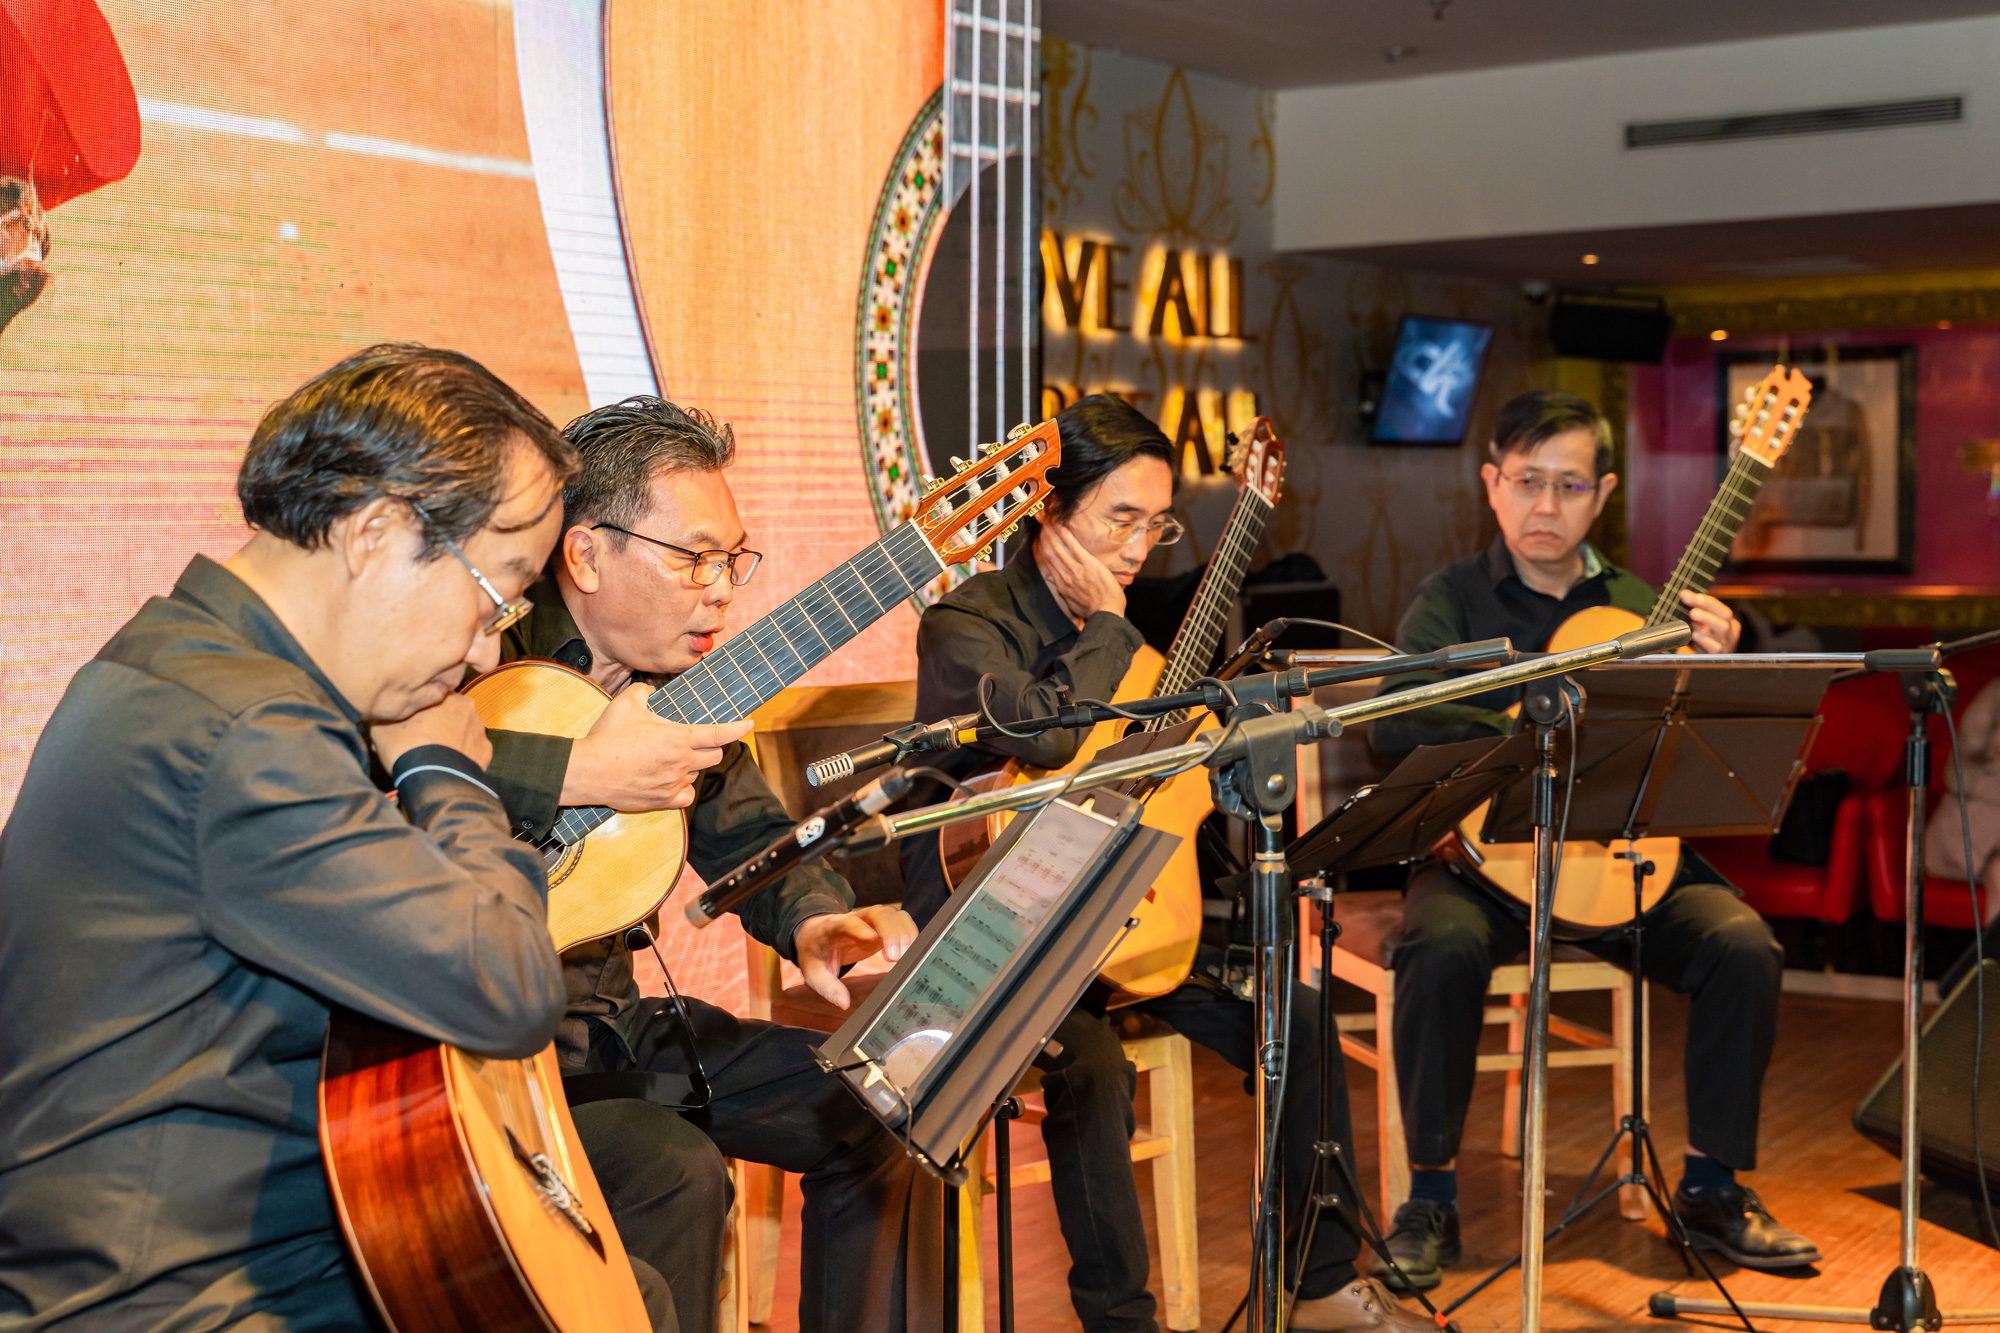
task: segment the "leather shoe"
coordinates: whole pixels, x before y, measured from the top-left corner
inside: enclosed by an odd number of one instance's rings
[[[1742,1267],[1765,1270],[1807,1266],[1819,1262],[1822,1254],[1810,1240],[1777,1223],[1752,1190],[1735,1183],[1706,1188],[1696,1193],[1677,1188],[1673,1201],[1674,1212],[1695,1248],[1716,1251]]]
[[[1387,1330],[1393,1333],[1436,1333],[1438,1326],[1428,1315],[1403,1308],[1396,1299],[1379,1281],[1357,1277],[1329,1296],[1299,1302],[1292,1310],[1286,1327],[1296,1333],[1366,1333],[1371,1330]]]
[[[1396,1210],[1389,1234],[1383,1240],[1401,1272],[1401,1277],[1378,1257],[1370,1273],[1391,1291],[1431,1290],[1441,1282],[1443,1267],[1458,1261],[1461,1255],[1457,1207],[1426,1199],[1411,1198]]]

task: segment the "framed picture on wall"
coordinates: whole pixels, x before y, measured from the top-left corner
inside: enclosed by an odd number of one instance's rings
[[[1814,390],[1810,407],[1791,444],[1761,490],[1731,549],[1730,568],[1746,572],[1871,574],[1911,572],[1914,544],[1916,348],[1909,344],[1799,348],[1784,360],[1804,373]],[[1717,357],[1718,394],[1717,449],[1725,461],[1730,447],[1729,425],[1737,403],[1780,359],[1767,352],[1722,352]]]

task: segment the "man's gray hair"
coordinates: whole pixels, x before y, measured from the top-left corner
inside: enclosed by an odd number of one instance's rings
[[[564,492],[565,528],[602,523],[632,530],[651,508],[651,485],[656,478],[685,471],[712,472],[726,468],[735,460],[735,442],[731,428],[700,409],[684,408],[658,397],[640,395],[591,411],[568,424],[562,433],[581,455],[581,471]],[[613,548],[622,551],[629,541],[623,532],[611,534]]]

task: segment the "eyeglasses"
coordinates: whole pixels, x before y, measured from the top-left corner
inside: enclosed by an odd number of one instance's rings
[[[1178,542],[1185,533],[1185,527],[1175,518],[1163,517],[1146,524],[1136,520],[1111,521],[1093,515],[1093,520],[1117,546],[1124,546],[1142,536],[1152,545],[1169,546]]]
[[[516,624],[532,610],[532,602],[525,598],[506,599],[468,558],[456,543],[439,531],[438,538],[466,569],[478,586],[495,605],[496,611],[481,629],[484,634],[497,634]],[[413,502],[406,502],[425,524],[435,529],[435,525],[428,514]]]
[[[1596,494],[1597,482],[1573,476],[1551,477],[1531,471],[1517,474],[1501,473],[1500,477],[1517,496],[1530,501],[1538,500],[1545,491],[1553,488],[1559,501],[1572,503],[1585,501]]]
[[[739,587],[747,584],[762,558],[762,553],[750,550],[732,552],[716,550],[694,551],[607,523],[593,525],[593,530],[609,529],[667,549],[691,561],[690,578],[696,586],[704,587],[712,585],[728,570],[732,584]]]

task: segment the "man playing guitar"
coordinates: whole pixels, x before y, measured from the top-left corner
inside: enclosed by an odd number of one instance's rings
[[[241,466],[236,489],[253,537],[222,565],[197,555],[168,596],[151,599],[74,677],[43,732],[0,845],[0,1297],[0,1323],[9,1328],[353,1330],[376,1326],[337,1221],[318,1139],[315,1094],[330,1011],[338,1007],[491,1057],[528,1057],[546,1046],[563,1010],[562,974],[548,931],[541,858],[511,838],[484,766],[489,747],[471,702],[452,692],[461,676],[497,661],[500,628],[554,545],[575,452],[536,409],[467,357],[418,347],[381,345],[330,368],[263,415]],[[396,803],[377,787],[370,764],[385,769]]]
[[[1183,528],[1172,516],[1175,482],[1170,443],[1154,424],[1119,397],[1088,395],[1059,414],[1062,454],[1042,521],[1025,525],[1004,569],[978,574],[926,611],[919,632],[918,720],[978,711],[978,681],[992,672],[991,712],[1003,724],[1054,712],[1065,698],[1110,700],[1143,640],[1125,616],[1127,589],[1154,546],[1179,540]],[[1048,1115],[1042,1125],[1058,1218],[1073,1261],[1069,1277],[1073,1306],[1088,1333],[1153,1331],[1156,1303],[1147,1288],[1147,1243],[1129,1156],[1136,1075],[1103,1011],[1085,1001],[1056,1030],[1053,1053],[1037,1058]],[[1317,1229],[1290,1327],[1304,1330],[1425,1329],[1434,1325],[1401,1309],[1394,1297],[1355,1273],[1357,1241],[1346,1226],[1329,1216]],[[1250,1071],[1256,1047],[1253,1007],[1206,978],[1199,979],[1135,1007]],[[1316,1006],[1302,995],[1293,999],[1284,1170],[1288,1198],[1297,1201],[1313,1161]],[[1041,767],[1059,767],[1075,757],[1082,736],[1060,730],[953,752],[938,764],[961,778],[1013,757]],[[906,905],[921,922],[936,914],[948,892],[936,834],[903,842]],[[1333,1113],[1335,1138],[1350,1143],[1344,1077]]]
[[[1685,1055],[1689,1145],[1673,1207],[1693,1242],[1751,1268],[1784,1268],[1811,1264],[1820,1257],[1812,1242],[1778,1224],[1733,1173],[1755,1167],[1761,1086],[1775,1036],[1782,953],[1767,925],[1693,851],[1683,848],[1680,871],[1647,919],[1647,978],[1691,997]],[[1610,427],[1596,407],[1571,393],[1533,390],[1504,405],[1482,473],[1501,536],[1488,550],[1440,570],[1424,582],[1396,633],[1399,650],[1419,654],[1455,643],[1505,635],[1522,651],[1540,651],[1569,615],[1609,605],[1645,615],[1656,594],[1639,578],[1606,562],[1584,539],[1618,481],[1610,472]],[[1428,1290],[1460,1255],[1454,1166],[1473,1083],[1485,994],[1494,967],[1526,950],[1526,911],[1499,894],[1463,856],[1425,862],[1412,875],[1405,893],[1402,940],[1395,953],[1395,1056],[1412,1182],[1411,1198],[1396,1213],[1388,1246],[1413,1284]],[[1373,723],[1373,742],[1386,752],[1510,732],[1518,689],[1433,706]],[[1741,626],[1726,606],[1707,594],[1681,593],[1697,652],[1727,653],[1737,644]],[[1621,961],[1625,946],[1616,931],[1575,942],[1610,961]],[[1389,689],[1411,689],[1426,677],[1398,676]]]
[[[690,727],[660,719],[645,706],[652,683],[695,666],[715,645],[734,594],[758,566],[723,470],[735,459],[729,427],[656,398],[638,397],[585,414],[563,431],[582,456],[581,473],[565,492],[560,544],[531,594],[535,610],[506,633],[502,660],[548,659],[585,674],[616,696],[583,739],[494,731],[491,773],[517,833],[543,839],[563,806],[605,805],[624,811],[688,808],[690,863],[713,880],[793,826],[741,742],[749,722]],[[811,1056],[824,1034],[747,1020],[690,997],[692,1033],[714,1093],[708,1108],[685,1115],[632,1095],[575,1104],[573,1119],[630,1254],[660,1269],[672,1287],[683,1333],[714,1328],[728,1195],[721,1154],[800,1173],[804,1197],[800,1298],[801,1329],[898,1330],[904,1323],[904,1231],[912,1168],[892,1136]],[[555,1042],[564,1073],[688,1074],[678,1018],[668,1003],[638,996],[630,949],[617,936],[574,947],[562,956],[569,1005]],[[849,886],[822,863],[798,868],[739,908],[746,930],[800,965],[806,982],[836,1006],[847,1007],[839,969],[880,950],[895,959],[917,932],[902,911],[879,906],[854,911]]]

